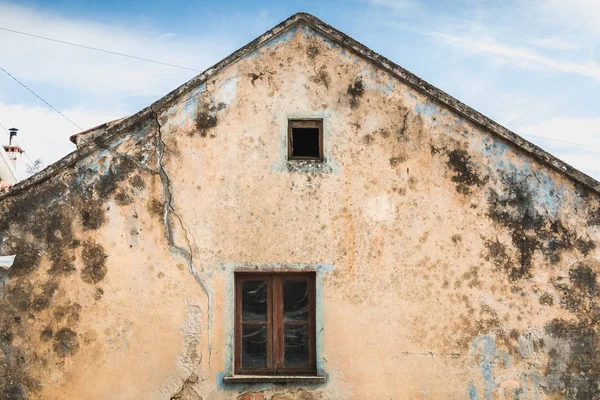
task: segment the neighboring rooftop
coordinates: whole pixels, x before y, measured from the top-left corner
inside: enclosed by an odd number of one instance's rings
[[[115,124],[123,120],[128,117],[124,117],[122,118],[113,120],[88,129],[70,136],[69,140],[73,143],[78,147],[79,147],[88,142],[95,137],[99,136],[105,133],[106,129]]]

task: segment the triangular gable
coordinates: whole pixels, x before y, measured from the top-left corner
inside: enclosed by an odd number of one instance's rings
[[[600,194],[600,182],[580,171],[475,110],[381,55],[310,14],[300,12],[292,16],[233,53],[139,112],[112,125],[87,144],[28,179],[14,186],[7,194],[0,196],[0,199],[49,178],[61,169],[70,165],[94,151],[98,148],[98,142],[104,143],[151,115],[156,111],[164,108],[176,99],[202,84],[221,71],[296,25],[305,24],[329,40],[351,51],[399,79],[407,85],[461,116],[519,148],[540,162],[564,174],[574,181]]]

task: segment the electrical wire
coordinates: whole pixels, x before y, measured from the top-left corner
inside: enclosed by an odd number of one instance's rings
[[[10,137],[10,134],[6,127],[1,123],[0,122],[0,126]]]
[[[84,130],[79,125],[74,122],[45,100],[37,94],[23,83],[16,78],[3,68],[0,65],[0,70],[1,70],[10,77],[35,96],[44,103],[59,114],[68,121],[76,127],[81,130]]]
[[[75,43],[52,38],[29,33],[6,28],[0,26],[0,30],[45,40],[77,47],[95,51],[102,52],[109,54],[120,56],[153,63],[166,66],[198,72],[203,72],[197,69],[159,61],[127,54],[99,48]]]
[[[586,144],[568,141],[567,141],[556,139],[546,137],[527,134],[522,134],[522,136],[526,136],[545,140],[550,141],[558,142],[567,144],[580,146],[597,149],[600,149],[600,146],[594,146]]]

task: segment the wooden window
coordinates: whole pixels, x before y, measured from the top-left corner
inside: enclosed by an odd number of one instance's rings
[[[288,160],[312,160],[323,161],[323,120],[288,120]]]
[[[316,375],[315,312],[315,273],[235,273],[235,308],[235,373],[255,375]]]

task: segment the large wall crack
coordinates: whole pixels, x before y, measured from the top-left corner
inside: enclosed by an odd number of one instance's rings
[[[165,205],[164,209],[163,220],[167,241],[170,247],[186,261],[189,271],[200,286],[207,297],[207,311],[208,315],[207,322],[208,348],[209,356],[208,361],[210,369],[211,358],[212,328],[212,295],[208,287],[201,277],[195,267],[192,242],[188,229],[182,217],[175,209],[172,191],[172,182],[163,164],[163,160],[167,147],[162,137],[161,125],[156,110],[152,109],[158,131],[156,144],[157,158],[157,172],[161,180],[163,188],[163,201]],[[182,246],[177,244],[173,227],[171,223],[172,219],[175,219],[183,231],[186,243]]]

